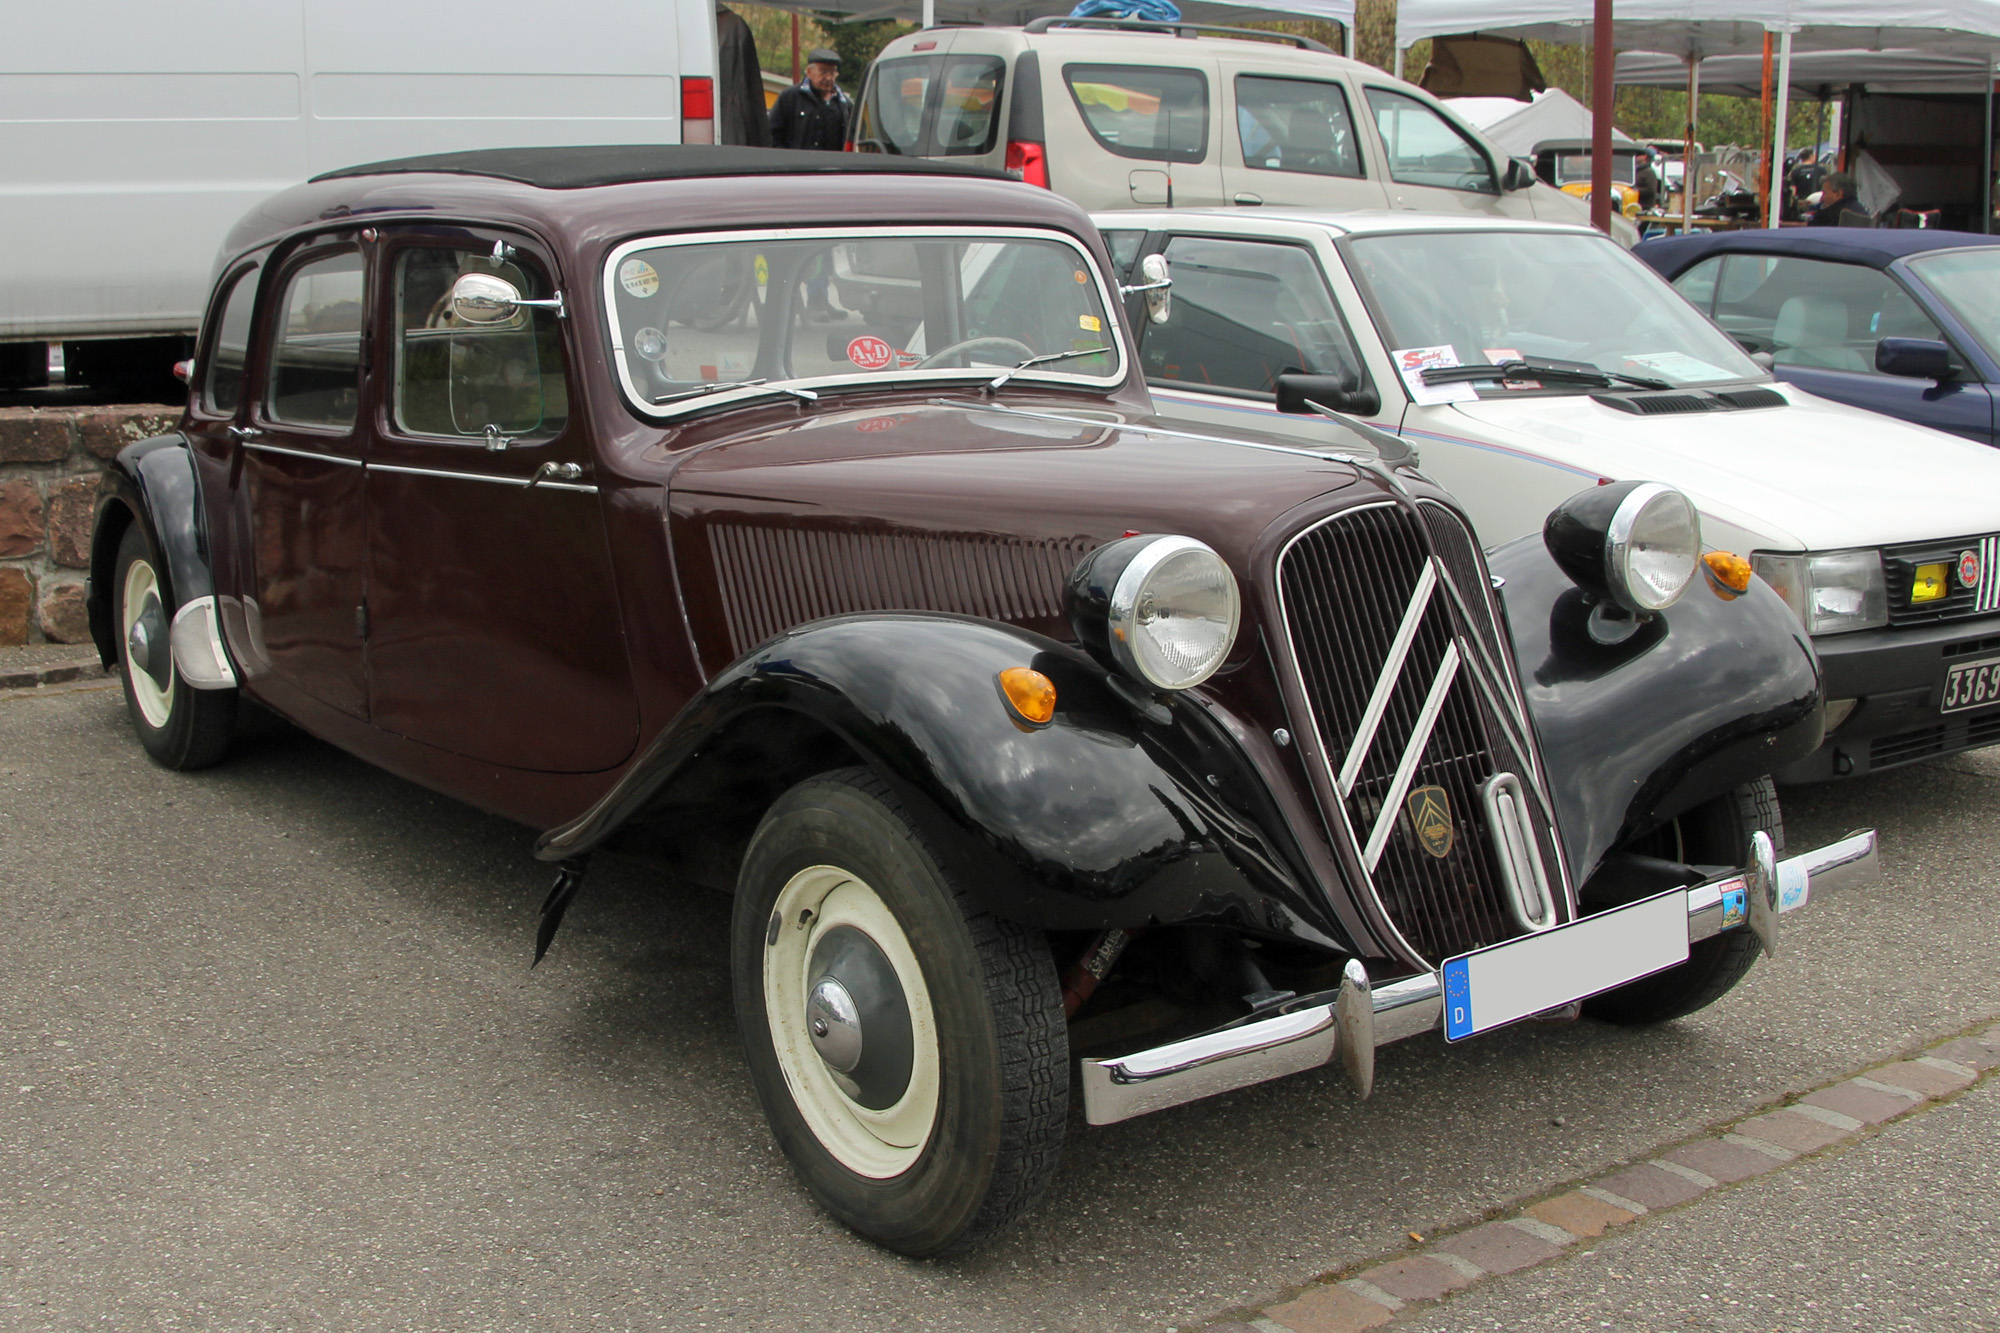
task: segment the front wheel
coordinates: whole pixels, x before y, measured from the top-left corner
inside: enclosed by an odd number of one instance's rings
[[[954,885],[890,788],[866,769],[849,769],[804,781],[775,802],[752,839],[739,879],[732,934],[734,999],[753,1081],[780,1146],[807,1188],[844,1224],[893,1250],[920,1257],[970,1249],[1003,1227],[1044,1190],[1057,1160],[1069,1095],[1065,1019],[1051,956],[1040,933],[982,912]]]
[[[1688,962],[1584,1001],[1585,1014],[1624,1026],[1658,1024],[1693,1013],[1717,1001],[1743,979],[1759,957],[1761,942],[1747,926],[1739,926],[1690,945]],[[1695,808],[1652,835],[1642,851],[1695,865],[1742,865],[1751,835],[1759,829],[1770,834],[1778,857],[1786,850],[1783,823],[1773,780],[1766,776]]]
[[[141,743],[151,757],[168,769],[191,770],[213,765],[224,756],[233,733],[238,698],[236,689],[197,691],[185,683],[172,659],[169,637],[172,620],[178,606],[142,524],[135,519],[121,537],[115,568],[114,622],[118,630],[124,695],[129,715]]]

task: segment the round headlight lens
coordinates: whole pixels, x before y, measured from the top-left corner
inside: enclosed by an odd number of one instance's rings
[[[1678,600],[1694,578],[1701,552],[1699,515],[1685,494],[1659,483],[1647,483],[1632,490],[1614,512],[1606,534],[1606,554],[1612,594],[1631,611],[1648,612],[1663,610]]]
[[[1158,688],[1177,690],[1200,684],[1220,666],[1234,641],[1240,618],[1240,602],[1236,582],[1226,563],[1213,549],[1191,538],[1175,536],[1156,539],[1135,555],[1117,580],[1110,599],[1108,622],[1111,651],[1125,670]]]

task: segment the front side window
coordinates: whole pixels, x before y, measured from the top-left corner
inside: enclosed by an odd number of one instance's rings
[[[484,440],[489,430],[511,437],[549,437],[559,432],[566,418],[567,402],[558,322],[550,309],[521,309],[501,324],[462,324],[450,311],[450,288],[463,273],[476,272],[502,277],[528,298],[547,297],[546,285],[535,272],[512,260],[495,261],[488,252],[447,248],[412,248],[400,252],[395,270],[394,422],[402,433],[460,440]]]
[[[265,406],[271,419],[285,424],[347,429],[355,423],[358,408],[360,357],[364,310],[364,263],[358,251],[344,250],[313,259],[290,273],[278,309]]]
[[[1713,279],[1686,274],[1675,284],[1692,299],[1710,282],[1709,307],[1716,322],[1749,350],[1770,353],[1775,365],[1874,373],[1874,345],[1883,337],[1943,339],[1938,327],[1900,286],[1884,273],[1866,266],[1783,256],[1732,254],[1721,257]]]
[[[1493,170],[1484,153],[1456,127],[1419,99],[1385,89],[1370,87],[1365,90],[1387,158],[1387,171],[1396,182],[1488,194],[1499,193]]]
[[[857,114],[854,143],[858,149],[900,155],[977,155],[992,151],[998,130],[997,112],[1006,65],[994,56],[922,56],[883,61],[876,67]]]
[[[1957,316],[1986,349],[1990,357],[2000,353],[2000,249],[1983,248],[1937,252],[1909,259],[1909,269]]]
[[[614,344],[625,388],[637,404],[665,415],[731,395],[770,394],[780,385],[808,386],[866,381],[989,378],[1032,359],[1047,358],[1019,370],[1017,382],[1052,378],[1107,387],[1123,378],[1125,368],[1102,277],[1086,251],[1072,240],[1030,234],[948,229],[926,235],[900,229],[800,237],[796,232],[684,243],[665,238],[620,246],[608,260],[604,277]]]
[[[1064,77],[1076,107],[1098,143],[1117,155],[1144,160],[1195,163],[1205,159],[1209,113],[1207,77],[1200,71],[1167,67],[1087,64],[1064,65]]]
[[[1241,75],[1235,81],[1239,136],[1245,165],[1252,168],[1354,178],[1365,175],[1345,90],[1337,83]]]
[[[1360,360],[1315,259],[1305,247],[1281,243],[1184,236],[1172,238],[1165,250],[1174,282],[1171,317],[1167,323],[1142,325],[1141,359],[1147,378],[1200,388],[1271,395],[1281,373],[1333,374],[1360,384]]]
[[[251,266],[233,278],[208,354],[208,364],[202,387],[203,404],[207,410],[220,414],[233,414],[241,403],[259,269]]]

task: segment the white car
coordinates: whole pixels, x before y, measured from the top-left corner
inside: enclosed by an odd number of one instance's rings
[[[1696,501],[1707,548],[1741,555],[1790,602],[1810,632],[1825,667],[1828,739],[1817,752],[1777,775],[1792,783],[1847,776],[2000,741],[2000,450],[1824,400],[1780,382],[1648,269],[1602,235],[1578,226],[1399,213],[1339,214],[1243,209],[1122,212],[1097,216],[1117,264],[1136,275],[1143,256],[1164,254],[1173,280],[1169,319],[1148,323],[1134,303],[1143,367],[1160,412],[1182,424],[1255,425],[1325,448],[1329,431],[1304,402],[1316,401],[1400,434],[1419,451],[1423,470],[1456,493],[1488,548],[1537,532],[1553,505],[1586,486],[1633,478],[1669,482]]]

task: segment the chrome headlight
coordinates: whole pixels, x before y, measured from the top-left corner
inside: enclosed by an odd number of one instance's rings
[[[1544,525],[1544,541],[1555,561],[1579,586],[1636,614],[1649,614],[1671,606],[1693,581],[1701,552],[1700,520],[1692,503],[1678,490],[1657,482],[1623,481],[1593,488],[1570,498],[1551,513]]]
[[[1202,683],[1220,666],[1233,644],[1240,621],[1240,598],[1234,577],[1223,558],[1204,543],[1184,536],[1142,535],[1107,543],[1080,562],[1069,581],[1067,601],[1072,625],[1083,645],[1102,661],[1153,689],[1181,690]]]
[[[1886,583],[1879,550],[1866,549],[1809,554],[1752,553],[1752,569],[1784,599],[1810,634],[1826,634],[1882,627],[1888,623]]]

